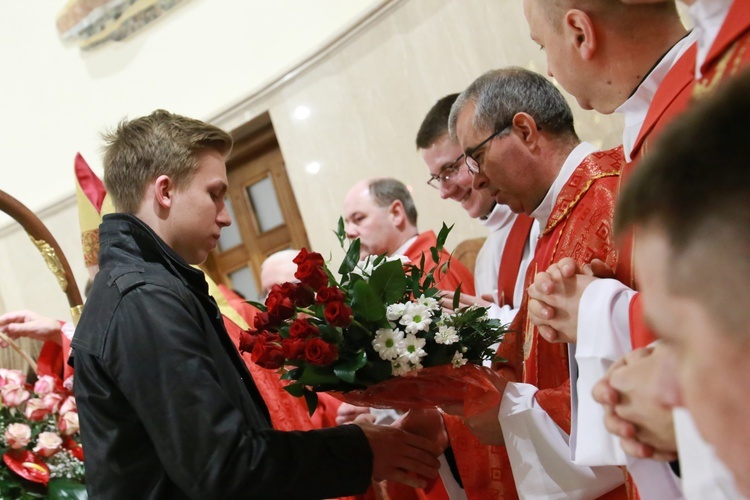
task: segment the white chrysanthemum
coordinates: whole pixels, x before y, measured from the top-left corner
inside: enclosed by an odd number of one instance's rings
[[[412,370],[410,364],[406,358],[402,356],[392,361],[392,376],[402,376],[408,373]]]
[[[406,304],[402,303],[395,303],[387,306],[387,319],[391,321],[396,321],[400,319],[404,313],[406,309]]]
[[[440,310],[441,308],[438,300],[432,297],[426,297],[422,294],[416,301],[416,303],[424,306],[431,310]]]
[[[450,326],[443,325],[438,327],[438,331],[435,336],[435,343],[449,345],[459,341],[459,337],[454,327]]]
[[[405,349],[404,333],[399,330],[387,329],[378,329],[375,333],[375,337],[372,342],[373,347],[375,350],[383,360],[392,360],[397,358]]]
[[[467,361],[460,352],[455,352],[451,362],[454,368],[457,368],[462,366],[466,364],[468,362]]]
[[[413,364],[419,364],[422,357],[427,355],[426,351],[423,349],[426,343],[425,338],[420,338],[413,334],[407,334],[404,340],[404,348],[401,355],[405,357]]]
[[[413,303],[409,303],[406,308],[399,322],[404,325],[406,333],[414,334],[419,331],[427,331],[432,321],[432,314],[430,310],[423,305]]]

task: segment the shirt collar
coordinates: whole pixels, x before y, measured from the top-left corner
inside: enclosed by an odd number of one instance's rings
[[[556,178],[541,203],[530,215],[539,222],[540,228],[545,228],[549,218],[554,208],[557,199],[560,193],[575,170],[583,161],[586,157],[598,149],[590,143],[581,142],[576,148],[572,150],[563,164]]]
[[[624,114],[623,147],[627,163],[632,160],[631,155],[634,146],[647,115],[649,107],[658,88],[673,65],[696,40],[697,36],[694,31],[690,33],[677,42],[661,59],[644,79],[632,95],[620,106],[614,112]]]
[[[415,235],[409,239],[397,249],[392,253],[388,256],[400,255],[404,255],[405,253],[417,239],[418,235]]]
[[[689,14],[695,26],[694,30],[697,34],[697,44],[696,79],[702,77],[701,68],[705,61],[709,51],[715,40],[727,16],[733,2],[733,0],[699,0],[689,8]]]
[[[491,232],[496,231],[510,223],[515,217],[515,215],[508,206],[497,203],[486,219],[480,219],[481,224]]]

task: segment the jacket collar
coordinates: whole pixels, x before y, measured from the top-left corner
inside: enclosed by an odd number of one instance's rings
[[[146,224],[134,215],[122,213],[116,213],[104,216],[100,229],[100,251],[99,260],[101,267],[105,266],[116,256],[119,263],[128,262],[135,264],[141,262],[161,264],[186,285],[207,294],[208,289],[203,272],[191,266],[170,247]]]

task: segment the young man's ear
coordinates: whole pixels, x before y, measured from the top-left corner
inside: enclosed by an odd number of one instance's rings
[[[563,28],[566,40],[579,53],[581,58],[586,61],[590,60],[593,56],[597,46],[597,42],[593,23],[589,15],[582,11],[577,9],[571,9],[565,15],[563,23]]]
[[[152,186],[154,191],[154,197],[156,202],[163,208],[170,208],[173,200],[174,188],[174,184],[170,177],[166,175],[160,175],[154,182]]]

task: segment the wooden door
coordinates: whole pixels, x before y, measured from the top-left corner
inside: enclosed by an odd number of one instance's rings
[[[206,270],[216,283],[223,283],[243,295],[249,300],[258,300],[260,295],[260,267],[265,258],[276,251],[292,248],[309,247],[307,236],[287,174],[282,155],[268,114],[265,114],[233,132],[235,147],[227,165],[229,185],[227,204],[233,222],[231,226],[222,230],[222,235],[217,249],[213,251],[205,265]]]

